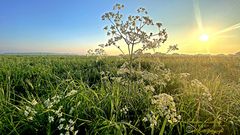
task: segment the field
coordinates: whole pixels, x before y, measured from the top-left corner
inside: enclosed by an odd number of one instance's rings
[[[148,56],[134,61],[132,70],[130,71],[125,68],[125,60],[120,57],[70,56],[18,56],[2,55],[0,58],[0,134],[30,134],[50,134],[135,134],[225,134],[240,134],[240,57],[235,55],[231,56],[186,56],[178,55]]]

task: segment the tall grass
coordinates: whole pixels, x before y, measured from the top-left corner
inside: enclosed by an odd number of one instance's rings
[[[172,95],[176,104],[177,113],[181,115],[181,119],[176,123],[172,124],[168,122],[160,115],[155,115],[158,117],[156,126],[150,126],[152,116],[151,112],[159,109],[152,105],[153,96],[151,92],[145,90],[145,86],[137,82],[137,76],[132,88],[129,92],[128,90],[129,86],[125,85],[113,78],[118,76],[117,72],[124,62],[117,57],[109,57],[105,59],[96,61],[96,57],[70,56],[0,56],[0,133],[3,134],[113,134],[239,134],[240,124],[240,85],[239,79],[240,73],[239,66],[240,60],[238,57],[228,56],[221,57],[217,56],[213,57],[199,56],[165,56],[150,58],[145,58],[133,64],[133,67],[146,71],[150,71],[164,78],[163,72],[155,71],[154,67],[158,64],[162,69],[171,68],[170,79],[165,85],[160,87],[156,83],[151,83],[155,89],[155,93],[166,93]],[[190,73],[184,76],[180,73]],[[164,67],[161,62],[165,63]]]

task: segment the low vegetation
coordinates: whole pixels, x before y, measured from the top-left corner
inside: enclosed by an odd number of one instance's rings
[[[176,56],[166,55],[164,56],[150,56],[139,59],[133,63],[132,75],[130,80],[129,71],[124,67],[125,63],[124,59],[117,57],[110,57],[102,58],[79,56],[0,56],[0,130],[1,134],[239,134],[240,122],[240,102],[239,57],[235,56]]]

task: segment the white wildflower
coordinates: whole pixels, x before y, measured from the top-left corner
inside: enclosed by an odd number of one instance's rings
[[[70,132],[68,131],[64,134],[66,135],[70,135]]]
[[[62,114],[64,113],[60,112],[58,113],[57,114],[58,118],[62,117],[64,115]]]
[[[26,110],[30,112],[31,112],[32,108],[28,106],[26,106]]]
[[[125,73],[130,73],[130,71],[126,68],[120,68],[117,72],[118,75],[127,74]]]
[[[59,123],[66,121],[65,120],[65,118],[60,118]]]
[[[150,85],[148,85],[144,87],[145,90],[153,92],[155,91],[154,87]]]
[[[26,109],[24,112],[25,117],[26,116],[30,115],[29,114],[29,113]]]
[[[198,80],[196,79],[195,79],[191,81],[191,85],[198,88],[200,90],[199,93],[199,94],[203,94],[201,95],[209,101],[213,100],[212,99],[212,96],[208,88]]]
[[[33,118],[31,115],[29,118],[28,116],[28,120],[31,120],[32,122]]]
[[[59,131],[60,130],[64,128],[62,127],[65,125],[61,124],[58,126]]]
[[[168,70],[166,70],[163,75],[165,80],[168,82],[171,80],[171,72]]]
[[[66,125],[65,128],[65,130],[69,130],[70,126],[69,128],[69,125]]]
[[[77,90],[73,90],[68,93],[67,94],[65,97],[68,97],[74,95],[78,92]]]
[[[188,78],[186,77],[190,76],[190,73],[180,73],[180,78]]]
[[[57,111],[55,111],[55,113],[58,117],[58,118],[62,117],[63,113],[62,114],[61,109],[64,107],[62,106],[61,105]]]
[[[57,104],[59,101],[60,103],[60,101],[62,97],[58,95],[56,95],[50,99],[52,99],[52,104]]]
[[[34,99],[33,99],[31,103],[34,107],[38,102]]]
[[[28,106],[27,105],[24,111],[24,114],[27,118],[29,120],[33,120],[33,118],[37,112],[36,113],[35,109]]]
[[[69,112],[69,114],[72,114],[74,110],[74,108],[72,106]]]
[[[158,79],[158,75],[147,71],[144,71],[142,75],[142,77],[143,79],[148,81],[153,82]]]
[[[104,73],[106,72],[102,71],[101,70],[100,75],[104,76],[106,74]]]
[[[127,114],[128,110],[129,111],[127,106],[123,106],[125,107],[123,108],[119,111],[125,114]]]
[[[70,129],[70,131],[74,131],[74,127],[73,125]]]
[[[51,103],[49,97],[48,99],[44,101],[44,105],[49,109],[53,107],[53,104]]]
[[[73,132],[73,135],[77,135],[78,131],[79,130],[77,130]]]
[[[112,77],[111,79],[115,80],[116,82],[120,83],[122,79],[122,77]]]
[[[179,115],[177,117],[179,121],[181,119],[181,115]]]
[[[155,104],[155,109],[158,110],[158,111],[162,117],[165,117],[168,121],[168,122],[172,124],[178,122],[179,119],[176,119],[180,117],[178,116],[177,115],[176,110],[175,103],[172,96],[171,96],[167,94],[163,93],[158,95],[153,96],[152,103],[154,106]]]
[[[147,117],[144,117],[142,120],[143,122],[147,122],[148,121]]]
[[[72,125],[73,123],[74,125],[74,122],[71,118],[68,122]]]
[[[49,123],[55,122],[54,121],[54,117],[53,116],[49,116],[48,119]]]

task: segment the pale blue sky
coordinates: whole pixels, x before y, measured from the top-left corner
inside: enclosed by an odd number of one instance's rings
[[[125,5],[124,13],[128,15],[135,12],[136,9],[140,7],[144,7],[149,11],[149,15],[156,21],[160,21],[167,29],[169,36],[168,44],[178,43],[180,48],[180,53],[200,53],[206,51],[204,48],[193,45],[193,41],[189,39],[194,32],[198,31],[198,27],[195,18],[193,4],[193,0],[119,0],[117,1],[109,0],[35,0],[0,0],[0,53],[5,52],[56,52],[79,53],[83,53],[89,48],[93,48],[99,44],[105,43],[107,39],[105,33],[102,29],[106,23],[101,20],[101,16],[106,12],[111,10],[113,5],[117,3],[120,3]],[[203,28],[212,28],[216,32],[240,22],[240,0],[200,0],[198,5],[201,13]],[[226,39],[221,39],[221,42],[214,41],[209,48],[211,53],[233,53],[233,51],[240,48],[240,41],[238,37],[240,36],[240,29],[236,29],[222,34]],[[219,45],[221,49],[217,47]]]

